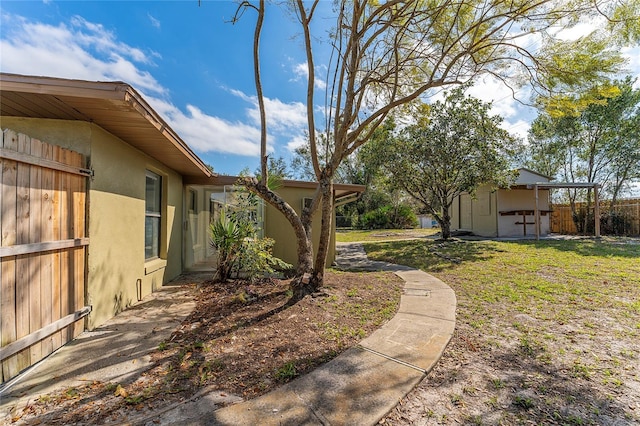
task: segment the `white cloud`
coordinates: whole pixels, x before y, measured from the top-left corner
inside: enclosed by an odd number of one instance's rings
[[[297,131],[301,128],[305,128],[307,124],[307,113],[306,106],[300,102],[285,103],[278,99],[264,98],[267,120],[267,128],[278,133],[292,131]],[[236,96],[246,101],[252,105],[247,111],[247,115],[252,123],[258,127],[260,123],[259,108],[256,96],[250,96],[239,90],[231,89],[229,91]]]
[[[585,37],[597,30],[602,24],[601,20],[596,20],[586,21],[584,20],[571,27],[567,26],[560,26],[555,36],[562,40],[569,41],[577,40],[582,37]]]
[[[152,26],[159,29],[161,26],[161,25],[160,21],[150,14],[147,14]]]
[[[83,18],[76,16],[67,24],[50,25],[31,21],[18,16],[2,15],[3,33],[0,42],[0,69],[4,72],[98,81],[124,81],[143,93],[152,106],[191,147],[198,152],[216,152],[250,156],[259,156],[260,131],[255,97],[250,97],[239,92],[234,93],[251,103],[252,107],[247,110],[249,124],[233,122],[207,114],[194,105],[187,105],[185,113],[167,99],[168,92],[151,74],[139,67],[153,64],[152,58],[160,57],[156,52],[147,52],[118,41],[116,35],[108,31],[101,25],[87,21]],[[266,99],[269,116],[269,122],[275,131],[286,131],[297,128],[306,123],[306,111],[300,103],[287,104],[277,100]],[[269,135],[270,144],[275,140],[275,136]]]
[[[516,104],[517,102],[514,98],[512,90],[501,81],[492,76],[488,75],[476,80],[473,86],[467,90],[468,94],[483,101],[492,103],[491,113],[495,115],[499,115],[505,118],[512,117],[517,114]]]
[[[308,139],[306,135],[305,134],[301,134],[296,136],[292,137],[286,145],[287,150],[291,151],[289,152],[293,152],[298,148],[299,148],[308,144]]]
[[[292,81],[302,81],[300,80],[308,81],[309,75],[308,64],[305,62],[303,63],[294,64],[293,67],[294,78],[292,78]],[[314,78],[314,85],[316,89],[322,90],[326,89],[326,82],[318,77],[318,73],[321,67],[317,67],[316,72]]]
[[[190,147],[199,152],[214,152],[234,154],[248,156],[257,156],[260,152],[260,130],[255,127],[241,123],[228,121],[214,116],[208,115],[195,106],[187,104],[186,113],[167,101],[157,98],[147,98],[154,110],[164,117],[170,125]]]
[[[519,119],[513,122],[506,120],[502,122],[501,127],[509,132],[510,134],[526,141],[529,129],[530,129],[531,125],[528,121]]]
[[[637,80],[634,85],[634,89],[640,89],[640,47],[637,46],[632,48],[624,48],[620,50],[622,54],[628,61],[624,74],[629,74],[635,76]]]
[[[68,25],[62,23],[56,26],[30,21],[18,16],[2,15],[3,32],[0,47],[2,54],[0,58],[0,68],[3,72],[91,80],[122,80],[143,91],[159,94],[166,92],[150,73],[139,68],[137,64],[153,64],[152,58],[158,55],[154,52],[146,53],[142,50],[117,41],[116,37],[101,25],[88,22],[80,17],[73,17]]]

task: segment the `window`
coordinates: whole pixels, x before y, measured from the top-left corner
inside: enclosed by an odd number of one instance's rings
[[[160,252],[161,208],[161,203],[162,181],[160,176],[147,170],[146,175],[145,210],[145,259],[150,259],[159,257]]]
[[[197,208],[197,192],[189,188],[188,209],[190,213],[196,212]]]

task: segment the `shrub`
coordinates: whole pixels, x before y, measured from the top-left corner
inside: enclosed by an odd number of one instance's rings
[[[391,205],[382,206],[361,216],[359,222],[358,227],[364,229],[403,229],[416,227],[418,223],[417,217],[409,205],[401,204],[395,207]]]
[[[239,197],[238,209],[224,213],[210,225],[211,246],[217,250],[218,256],[216,274],[214,279],[220,281],[226,281],[234,274],[238,276],[242,272],[251,280],[267,274],[273,274],[278,269],[282,270],[291,269],[291,265],[274,256],[272,250],[275,240],[268,238],[257,238],[257,228],[255,218],[251,213],[257,200],[252,193]]]

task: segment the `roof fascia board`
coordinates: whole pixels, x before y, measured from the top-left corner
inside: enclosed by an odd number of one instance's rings
[[[563,188],[594,188],[600,184],[589,182],[576,182],[572,183],[568,182],[552,182],[554,183],[546,182],[538,182],[540,183],[526,184],[528,189],[532,189],[537,186],[540,189]]]
[[[47,77],[28,76],[14,74],[0,73],[0,81],[2,85],[2,90],[46,95],[115,100],[125,102],[133,108],[142,116],[201,171],[207,177],[212,177],[212,173],[206,165],[171,128],[153,109],[131,85],[123,82],[95,82],[80,80],[72,80]]]
[[[0,81],[2,84],[2,90],[38,94],[42,94],[58,96],[71,96],[81,98],[95,98],[117,100],[124,100],[124,94],[129,86],[125,83],[121,82],[93,82],[78,80],[69,80],[47,77],[37,77],[0,73]]]
[[[193,164],[197,166],[208,178],[214,175],[206,165],[170,127],[151,107],[137,91],[132,87],[127,84],[127,89],[124,94],[124,100],[156,128],[171,143],[180,150],[180,152],[191,160]]]

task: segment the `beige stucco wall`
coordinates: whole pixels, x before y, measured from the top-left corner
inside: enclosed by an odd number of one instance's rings
[[[471,199],[471,226],[463,226],[460,205],[461,201],[459,196],[454,202],[450,213],[452,217],[452,230],[459,229],[471,230],[476,235],[488,237],[516,237],[524,235],[524,226],[515,222],[522,222],[522,215],[500,215],[500,212],[519,210],[534,210],[535,204],[534,191],[525,189],[501,189],[494,192],[487,192],[480,189],[477,194],[475,199]],[[539,210],[549,210],[549,190],[539,190]],[[541,236],[550,233],[550,215],[541,215],[540,219],[541,229]],[[534,224],[527,224],[526,236],[535,236],[535,228]],[[534,222],[534,215],[526,215],[527,223]],[[468,197],[465,193],[463,196]]]
[[[189,220],[189,231],[186,235],[184,267],[189,268],[214,254],[208,245],[208,237],[209,211],[208,201],[213,191],[219,195],[219,199],[222,203],[225,198],[221,196],[224,191],[223,186],[211,186],[201,187],[197,186],[187,187],[186,191],[192,189],[197,192],[198,202],[202,201],[202,208],[198,207],[199,212]],[[263,231],[264,236],[274,239],[273,255],[293,265],[297,265],[297,247],[295,234],[291,226],[282,213],[270,205],[265,204]],[[313,197],[315,190],[302,188],[287,187],[276,190],[300,215],[303,197]],[[321,222],[319,209],[312,224],[314,249],[318,248]],[[326,265],[331,265],[335,258],[335,216],[332,227],[330,246]],[[197,238],[203,238],[201,244],[197,243]]]
[[[529,210],[533,211],[535,208],[535,199],[533,190],[523,189],[498,190],[498,212],[518,210]],[[523,221],[522,215],[498,215],[499,232],[499,236],[506,237],[524,236],[524,225],[515,223]],[[539,210],[549,210],[549,190],[539,190]],[[541,236],[550,233],[549,215],[540,215]],[[529,223],[526,228],[526,236],[536,236],[535,226]],[[526,215],[526,223],[534,222],[534,215]]]
[[[475,197],[472,201],[472,217],[474,234],[485,236],[497,236],[496,207],[496,193],[487,187],[481,187],[477,192]]]
[[[89,189],[88,236],[90,240],[88,254],[86,300],[93,308],[88,320],[88,327],[92,329],[148,294],[179,274],[182,266],[182,179],[180,175],[96,125],[78,121],[12,118],[2,117],[2,125],[46,142],[74,150],[88,156],[90,168],[96,173],[88,182]],[[144,254],[145,182],[145,174],[148,169],[162,176],[164,205],[162,229],[161,259],[145,263]]]
[[[461,229],[471,231],[477,235],[489,237],[493,237],[497,236],[496,208],[496,193],[486,186],[478,189],[474,198],[465,193],[455,199],[450,209],[451,221],[451,230],[457,230]]]
[[[264,230],[265,236],[275,239],[273,255],[293,265],[297,265],[297,250],[296,237],[292,227],[283,214],[273,207],[267,204],[265,212],[265,225]],[[278,193],[295,209],[298,214],[301,213],[303,198],[312,198],[315,192],[315,189],[294,188],[289,187],[278,189]],[[312,224],[312,237],[315,251],[319,245],[321,221],[321,213],[319,208],[314,217]],[[335,217],[332,223],[331,239],[327,261],[327,265],[331,265],[335,258]]]

